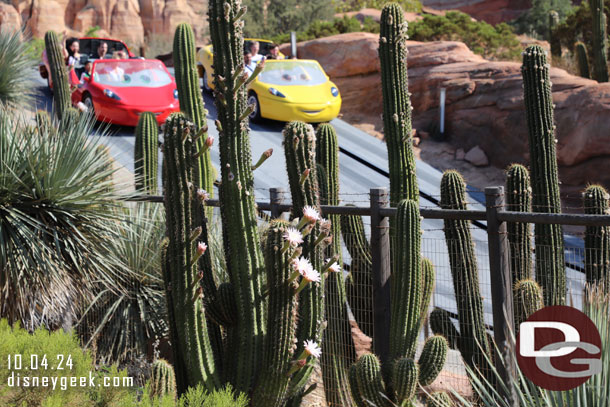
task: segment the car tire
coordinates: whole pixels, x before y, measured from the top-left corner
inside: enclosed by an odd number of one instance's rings
[[[212,88],[209,86],[208,81],[207,73],[204,68],[203,71],[203,76],[202,74],[203,82],[203,87],[204,91],[212,93]]]
[[[96,117],[94,107],[91,95],[87,93],[83,97],[83,102],[88,109],[88,112],[92,114],[95,119]]]
[[[250,115],[248,116],[251,122],[256,122],[261,120],[260,105],[258,98],[255,92],[250,92],[247,101],[248,105],[254,105],[254,109]]]

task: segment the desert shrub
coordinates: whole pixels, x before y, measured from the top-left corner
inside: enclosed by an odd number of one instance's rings
[[[416,41],[430,41],[447,40],[464,42],[472,51],[489,59],[514,59],[519,57],[521,50],[520,43],[513,31],[507,24],[503,23],[493,26],[483,21],[474,21],[467,14],[455,11],[449,11],[445,16],[425,15],[423,19],[409,24],[409,39]]]
[[[297,32],[297,41],[305,41],[340,34],[352,32],[379,32],[379,23],[375,22],[372,18],[368,17],[362,23],[354,17],[343,16],[342,18],[336,18],[331,21],[322,21],[320,20],[312,22],[304,31]],[[270,38],[277,43],[284,43],[290,41],[290,34],[286,33]]]
[[[83,36],[86,37],[99,37],[99,31],[101,30],[100,26],[96,25],[97,26],[90,27],[86,30]]]
[[[364,8],[370,8],[381,9],[387,1],[385,0],[333,0],[335,7],[337,13],[343,12],[358,11]],[[404,11],[413,12],[421,12],[422,8],[421,0],[395,0],[396,3],[400,4]]]
[[[135,392],[128,386],[113,387],[97,386],[103,383],[104,377],[117,377],[121,384],[126,376],[125,372],[120,372],[114,367],[103,367],[96,370],[91,354],[79,347],[79,342],[75,335],[62,331],[50,332],[40,327],[31,334],[16,323],[12,328],[5,318],[0,323],[0,360],[3,367],[0,371],[0,405],[7,406],[38,407],[79,407],[130,406],[135,404]],[[23,381],[26,376],[30,378],[31,384],[36,376],[40,381],[43,376],[56,379],[56,387],[39,385],[26,386]],[[76,386],[70,386],[70,377],[86,377],[88,385],[90,374],[94,379],[95,387],[81,387],[79,378]],[[18,370],[15,355],[21,355],[22,368]],[[12,369],[8,368],[9,355],[11,357]],[[37,360],[38,368],[32,369]],[[21,380],[19,386],[16,381],[18,377]],[[13,382],[8,381],[12,377]]]
[[[33,61],[41,62],[42,53],[45,48],[44,38],[34,38],[34,37],[27,40],[26,45],[26,53],[30,55]]]
[[[194,388],[190,388],[180,399],[178,403],[179,407],[247,407],[249,401],[244,393],[236,394],[230,385],[223,389],[209,393],[200,385]]]
[[[580,6],[573,9],[566,18],[564,22],[553,31],[553,35],[557,37],[563,46],[568,48],[570,51],[574,51],[574,46],[577,41],[582,41],[586,46],[589,55],[593,55],[593,47],[592,18],[589,3],[588,1],[583,1]],[[605,2],[605,12],[606,16],[610,16],[610,2]],[[610,33],[610,18],[607,18],[608,27],[606,31]]]
[[[31,104],[37,85],[35,79],[36,72],[32,69],[40,58],[40,53],[36,56],[33,54],[39,50],[32,50],[30,44],[23,39],[20,31],[11,32],[0,29],[0,107],[15,109],[27,108]],[[36,41],[33,45],[40,45]]]
[[[532,0],[532,7],[511,23],[517,33],[524,34],[540,39],[547,40],[548,38],[549,13],[552,9],[557,12],[559,16],[560,22],[564,21],[567,15],[571,12],[573,8],[571,0]],[[583,1],[585,4],[587,1]]]

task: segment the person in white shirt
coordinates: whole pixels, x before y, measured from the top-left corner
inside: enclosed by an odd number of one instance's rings
[[[253,61],[252,54],[248,51],[247,50],[244,54],[244,69],[249,78],[250,77],[256,68],[257,64]]]
[[[263,55],[259,54],[260,45],[258,41],[252,41],[250,44],[249,49],[252,56],[252,62],[257,63],[263,59]]]

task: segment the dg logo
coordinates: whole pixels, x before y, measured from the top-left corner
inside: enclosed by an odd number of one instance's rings
[[[517,360],[522,373],[538,386],[548,390],[563,391],[572,389],[584,383],[593,375],[602,371],[601,354],[601,340],[600,335],[595,325],[585,314],[573,307],[561,306],[549,306],[541,309],[533,314],[519,326],[517,345]]]

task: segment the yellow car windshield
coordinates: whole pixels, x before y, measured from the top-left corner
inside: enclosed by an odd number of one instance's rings
[[[308,61],[301,61],[285,60],[266,64],[262,72],[258,75],[257,80],[266,84],[280,86],[315,86],[327,82],[326,76],[317,63]]]

